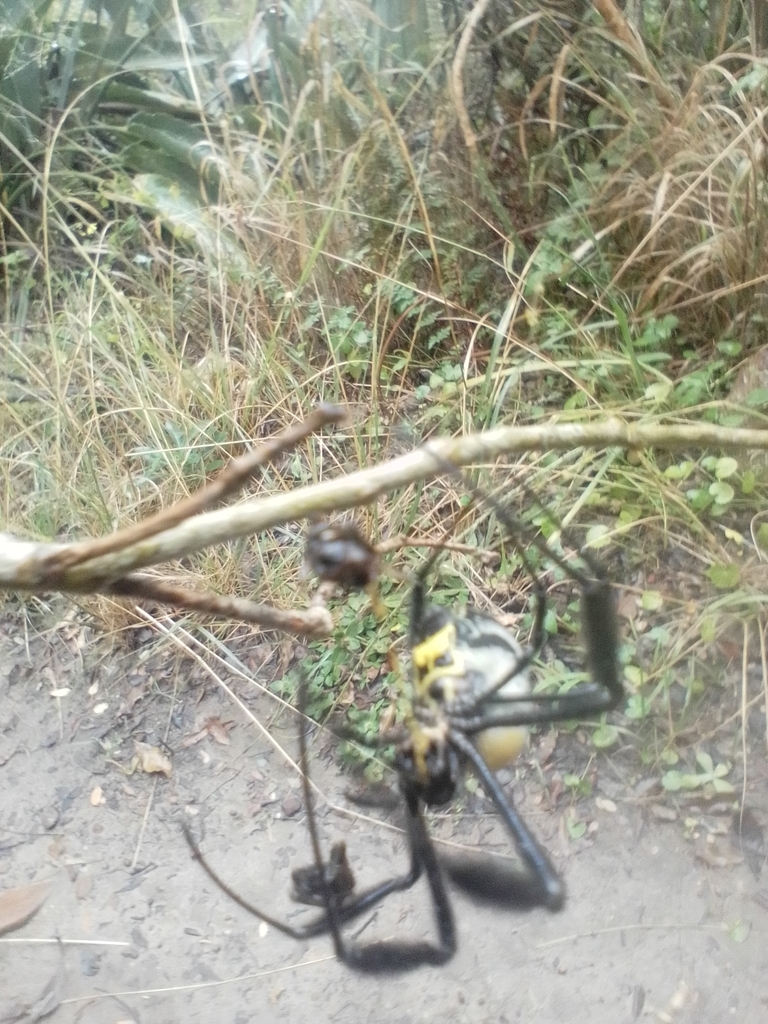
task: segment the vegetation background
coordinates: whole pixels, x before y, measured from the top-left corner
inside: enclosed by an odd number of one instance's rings
[[[266,470],[254,491],[288,488],[400,453],[433,434],[477,430],[501,423],[588,422],[613,414],[636,421],[768,424],[766,130],[768,4],[761,0],[645,0],[537,3],[533,0],[302,0],[264,4],[234,0],[0,0],[0,250],[4,306],[0,331],[0,492],[4,520],[15,534],[50,539],[102,534],[144,516],[198,487],[229,458],[324,400],[347,404],[353,425]],[[665,771],[683,755],[690,770],[664,775],[669,787],[723,785],[723,771],[687,747],[705,699],[766,736],[765,566],[765,463],[715,452],[606,452],[538,454],[483,476],[498,483],[516,515],[547,530],[543,508],[553,507],[576,539],[599,548],[619,589],[628,698],[623,729],[599,725],[592,741],[611,747],[645,721],[642,755]],[[444,559],[439,587],[447,600],[500,608],[524,630],[528,583],[511,550],[494,560],[477,555],[503,547],[489,515],[461,515],[461,489],[445,485],[410,489],[362,512],[367,530],[378,541],[413,532],[440,538],[450,526],[471,550]],[[345,705],[361,726],[374,729],[389,699],[386,655],[407,621],[407,573],[424,555],[409,548],[397,554],[382,587],[387,619],[377,622],[362,595],[339,603],[337,636],[315,648],[314,713]],[[287,529],[211,551],[173,567],[174,580],[204,579],[212,589],[290,605],[302,591],[300,534]],[[546,685],[566,686],[583,677],[583,659],[567,657],[579,615],[557,574],[548,570],[548,587],[557,599],[547,627],[567,642],[546,667]],[[134,620],[104,600],[87,606],[117,638]],[[274,689],[291,690],[288,656],[278,659]],[[31,628],[47,606],[36,597],[24,605]],[[735,686],[724,665],[743,656],[743,681]]]

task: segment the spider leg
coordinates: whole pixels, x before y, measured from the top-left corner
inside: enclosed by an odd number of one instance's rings
[[[520,556],[530,576],[536,598],[536,611],[529,643],[523,650],[521,656],[501,678],[481,689],[475,690],[469,698],[462,698],[460,713],[469,715],[493,697],[512,679],[526,671],[543,646],[545,638],[544,624],[547,606],[546,595],[543,586],[524,552],[519,551]],[[499,700],[508,699],[503,696]]]
[[[299,734],[299,761],[309,834],[317,871],[310,876],[305,873],[301,877],[316,879],[318,892],[311,894],[313,903],[316,895],[325,907],[325,916],[314,924],[322,923],[322,931],[330,932],[338,959],[355,969],[365,973],[401,972],[425,965],[439,965],[451,958],[456,948],[455,922],[444,880],[421,810],[421,803],[417,793],[404,792],[406,808],[406,832],[411,860],[408,874],[380,884],[351,902],[341,897],[335,888],[322,853],[308,772],[307,721],[305,715]],[[345,940],[340,925],[360,914],[392,892],[411,888],[422,875],[426,874],[434,909],[439,939],[438,946],[427,943],[374,942],[367,945],[357,945]],[[306,702],[306,687],[302,681],[299,688],[298,710],[303,714]]]
[[[491,724],[508,725],[526,724],[584,717],[612,709],[620,703],[624,695],[617,659],[619,636],[614,594],[604,569],[588,550],[582,549],[579,555],[588,568],[588,574],[548,546],[541,537],[534,535],[528,539],[545,557],[550,559],[578,584],[581,595],[581,619],[590,673],[594,682],[562,697],[545,695],[533,698],[540,705],[535,718],[525,719],[524,713]],[[506,678],[477,694],[470,709],[456,709],[467,716],[451,720],[458,728],[463,728],[463,721],[469,722],[472,710],[477,709],[515,675],[527,667],[543,645],[546,598],[544,589],[519,538],[523,532],[521,525],[491,493],[476,485],[470,484],[472,491],[492,508],[514,545],[533,584],[537,599],[537,610],[532,639],[525,656]],[[440,456],[434,456],[444,470],[452,474],[461,472],[454,464]],[[482,731],[478,716],[470,721],[469,732]],[[502,702],[523,701],[524,696],[499,698]],[[425,600],[423,578],[419,608],[423,610]]]
[[[329,911],[298,927],[292,927],[257,907],[234,890],[210,865],[202,853],[187,823],[182,821],[182,829],[193,856],[199,862],[210,879],[231,899],[249,913],[291,938],[298,940],[304,940],[334,931]],[[353,899],[339,896],[335,888],[333,875],[329,878],[329,870],[325,871],[326,884],[331,888],[330,902],[335,905],[335,917],[337,925],[346,923],[363,914],[392,893],[409,889],[418,881],[424,869],[422,860],[412,856],[411,865],[407,874],[386,881],[370,888]],[[303,880],[303,886],[296,898],[303,904],[325,906],[326,897],[323,893],[319,874],[314,865],[310,868],[300,868],[295,870]],[[310,871],[315,877],[310,878]]]
[[[327,930],[327,920],[325,914],[302,927],[294,928],[280,921],[276,918],[258,908],[245,899],[223,880],[207,861],[203,855],[187,823],[181,822],[182,830],[194,858],[199,861],[204,870],[214,884],[220,888],[229,898],[245,910],[274,928],[278,931],[294,939],[306,939],[322,933]]]
[[[545,852],[536,840],[515,808],[507,799],[497,779],[473,745],[462,733],[451,730],[449,741],[472,765],[512,836],[519,854],[528,872],[528,876],[493,875],[485,861],[474,869],[471,861],[453,870],[449,861],[446,868],[454,882],[479,898],[505,900],[512,905],[522,907],[543,906],[552,911],[561,910],[565,897],[565,888]],[[512,885],[506,894],[495,887],[502,884]]]
[[[499,695],[491,706],[479,706],[476,701],[477,714],[450,714],[449,719],[453,728],[472,735],[491,727],[537,724],[561,720],[565,721],[592,716],[615,708],[625,696],[617,655],[619,638],[613,591],[607,579],[579,577],[583,580],[581,587],[581,615],[590,675],[593,681],[580,685],[566,694],[510,695]]]
[[[347,907],[337,905],[327,887],[325,893],[328,902],[326,908],[337,957],[349,966],[364,973],[379,974],[392,973],[415,969],[421,966],[438,966],[448,961],[454,954],[456,947],[455,921],[445,883],[432,840],[429,835],[418,798],[406,796],[407,814],[407,834],[412,858],[413,884],[423,872],[428,882],[438,934],[438,943],[420,942],[379,941],[364,945],[358,945],[346,940],[341,932],[342,918],[346,916]]]

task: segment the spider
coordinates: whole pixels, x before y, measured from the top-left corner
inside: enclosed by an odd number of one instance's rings
[[[428,578],[440,553],[435,551],[416,575],[411,594],[409,635],[414,695],[412,712],[403,727],[383,737],[383,743],[396,743],[394,768],[405,813],[405,830],[410,859],[408,870],[356,895],[354,875],[343,843],[335,843],[327,860],[322,855],[308,774],[306,725],[299,731],[300,761],[313,864],[293,871],[294,899],[323,911],[305,926],[291,927],[240,898],[206,863],[186,825],[184,833],[193,852],[214,882],[244,908],[291,938],[304,939],[325,933],[331,935],[338,960],[365,973],[397,972],[447,962],[456,950],[456,926],[445,877],[475,899],[518,909],[542,907],[555,913],[564,905],[565,889],[548,856],[504,792],[493,771],[511,762],[524,746],[528,725],[593,716],[618,706],[624,694],[617,661],[618,629],[612,588],[602,565],[587,551],[580,552],[585,570],[550,549],[542,540],[532,536],[529,540],[559,566],[580,589],[582,624],[591,680],[564,694],[533,694],[527,670],[544,642],[545,591],[521,542],[521,527],[493,496],[473,487],[475,494],[493,508],[506,536],[516,548],[533,585],[536,607],[530,643],[524,647],[494,618],[472,607],[460,615],[429,600]],[[451,801],[467,768],[473,771],[494,804],[513,841],[522,866],[513,868],[486,858],[438,855],[424,819],[424,810]],[[362,944],[344,937],[343,927],[392,893],[409,889],[425,876],[434,912],[437,937],[434,942],[378,941]],[[315,528],[311,564],[323,566],[336,582],[354,575],[354,567],[344,566],[345,550],[354,555],[368,545],[345,523],[342,546],[332,528],[323,548],[321,528]],[[306,683],[299,686],[300,711],[306,702]]]

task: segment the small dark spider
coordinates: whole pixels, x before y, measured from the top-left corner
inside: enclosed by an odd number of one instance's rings
[[[286,935],[300,939],[330,932],[338,959],[366,973],[394,972],[447,962],[456,950],[456,929],[444,876],[476,899],[521,910],[540,906],[555,912],[564,906],[565,888],[546,854],[503,791],[493,772],[518,756],[530,725],[589,717],[616,707],[624,695],[617,659],[618,631],[613,591],[601,564],[585,550],[580,553],[586,572],[550,550],[542,540],[532,536],[529,541],[555,562],[580,588],[582,624],[591,680],[561,695],[532,693],[527,669],[544,642],[545,593],[521,542],[521,527],[496,499],[475,488],[475,493],[494,510],[508,540],[514,544],[533,583],[537,604],[530,645],[524,647],[494,619],[470,607],[462,616],[429,602],[427,579],[440,552],[432,555],[418,573],[412,589],[409,640],[413,670],[414,701],[410,718],[397,734],[384,737],[383,742],[396,742],[395,769],[404,808],[410,863],[408,871],[356,895],[354,877],[343,842],[333,846],[329,860],[322,856],[308,775],[305,725],[300,732],[300,754],[306,812],[315,863],[293,872],[294,899],[323,908],[323,913],[301,928],[292,928],[246,902],[221,881],[205,861],[185,825],[185,834],[193,852],[214,882],[242,906]],[[513,839],[522,866],[513,868],[486,858],[438,856],[425,824],[423,809],[450,802],[467,767],[475,772]],[[345,938],[341,928],[392,893],[410,888],[425,875],[435,915],[437,942],[374,941],[364,946]],[[326,561],[344,561],[333,536]],[[306,683],[299,687],[300,710],[306,702]]]
[[[322,522],[312,523],[308,529],[305,552],[305,561],[310,570],[322,580],[338,584],[345,590],[363,589],[373,584],[378,577],[379,561],[377,552],[353,521],[347,521],[335,524]]]

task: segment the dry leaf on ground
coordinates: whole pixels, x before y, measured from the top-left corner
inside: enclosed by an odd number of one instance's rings
[[[149,773],[162,773],[170,777],[172,769],[171,763],[168,757],[158,748],[142,742],[134,740],[135,750],[139,765],[144,772]]]
[[[46,881],[31,884],[0,892],[0,934],[14,930],[22,925],[33,916],[42,905],[50,891],[50,883]]]
[[[197,731],[184,737],[180,745],[184,748],[188,748],[200,742],[208,736],[208,728],[205,726]]]
[[[200,729],[193,733],[188,735],[182,741],[182,747],[187,748],[200,742],[209,735],[218,743],[224,745],[230,745],[230,741],[228,733],[234,723],[230,721],[224,722],[217,716],[212,716],[207,718]]]
[[[233,724],[231,721],[226,722],[222,722],[218,716],[213,716],[208,718],[204,724],[212,738],[218,743],[222,745],[229,745],[230,741],[228,733]]]
[[[706,842],[695,850],[695,856],[711,867],[720,868],[728,868],[740,864],[744,861],[744,857],[727,844],[718,842],[710,843]]]
[[[131,686],[123,702],[120,706],[117,713],[118,718],[128,715],[132,711],[133,707],[140,699],[146,695],[146,687],[143,682],[136,686]]]

